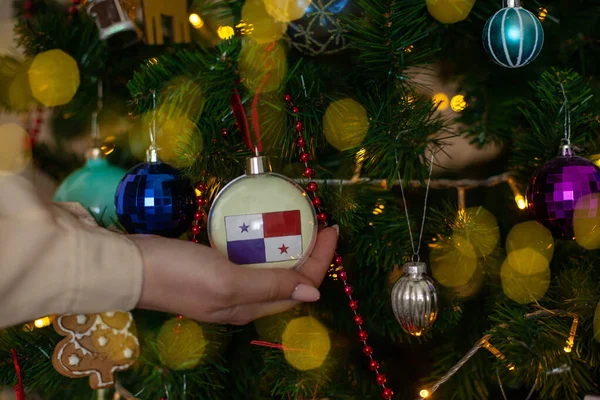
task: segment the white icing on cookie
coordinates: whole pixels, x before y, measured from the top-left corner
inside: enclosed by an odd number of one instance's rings
[[[101,336],[98,338],[98,342],[99,346],[105,346],[108,341],[107,337]]]
[[[76,354],[72,354],[72,355],[68,357],[69,363],[69,365],[74,366],[78,365],[80,363],[80,359]]]
[[[105,315],[110,318],[114,317],[115,316],[115,312],[105,312]]]
[[[127,348],[123,351],[124,356],[127,358],[132,358],[134,353],[133,349]]]
[[[78,314],[76,318],[77,319],[77,323],[81,325],[85,324],[87,321],[87,316],[83,314]]]

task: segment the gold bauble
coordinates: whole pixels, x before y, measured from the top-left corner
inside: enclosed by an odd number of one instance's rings
[[[330,351],[331,344],[329,334],[326,328],[317,320],[310,316],[306,316],[293,319],[288,324],[282,336],[282,342],[284,354],[286,361],[295,368],[302,371],[314,369],[320,367],[325,361]]]
[[[289,22],[302,18],[311,4],[311,0],[264,0],[265,9],[269,14],[278,21]]]
[[[345,98],[331,103],[326,110],[323,123],[324,127],[324,133],[327,140],[332,146],[339,150],[347,150],[351,148],[359,146],[363,141],[369,128],[369,121],[366,110],[361,104],[350,98]]]
[[[238,67],[244,86],[249,89],[251,93],[256,93],[262,84],[261,92],[266,93],[278,90],[288,70],[287,59],[283,45],[279,42],[272,43],[268,45],[263,45],[253,41],[244,41],[240,53]]]
[[[205,352],[206,344],[202,328],[194,321],[187,319],[179,319],[175,318],[166,322],[161,328],[156,339],[158,354],[162,363],[172,370],[183,370],[195,368],[199,363]]]
[[[441,23],[448,24],[452,24],[463,20],[467,18],[476,0],[426,0],[427,8],[431,16]]]
[[[554,241],[551,232],[545,227],[535,221],[529,221],[517,224],[510,231],[506,240],[506,250],[508,253],[527,248],[531,248],[548,260],[548,262],[552,260],[554,249]]]
[[[53,107],[63,105],[69,103],[76,93],[80,84],[80,74],[77,63],[70,55],[60,50],[56,49],[44,52],[37,55],[31,65],[28,72],[30,86],[33,96],[44,105],[48,107]]]

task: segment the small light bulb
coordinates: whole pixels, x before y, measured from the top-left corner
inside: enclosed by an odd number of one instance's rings
[[[541,7],[539,9],[538,17],[541,22],[542,22],[546,19],[548,12],[547,8]]]
[[[191,13],[189,17],[189,21],[195,29],[200,29],[204,25],[204,21],[202,19],[198,14],[194,13]]]
[[[232,38],[234,35],[234,29],[230,26],[219,26],[217,30],[217,33],[220,38],[225,40],[226,39]]]
[[[515,196],[515,201],[519,209],[523,210],[527,208],[527,203],[524,197],[524,196],[519,194]]]
[[[458,112],[460,112],[464,110],[467,106],[464,95],[460,94],[453,96],[450,102],[451,107],[453,111]]]
[[[424,389],[422,390],[421,390],[419,394],[421,397],[422,398],[429,398],[430,396],[430,392],[428,390]]]
[[[51,321],[49,317],[42,317],[44,318],[36,319],[34,322],[34,326],[37,328],[42,328],[50,325]]]
[[[563,348],[564,352],[569,353],[573,350],[568,346],[567,346]]]
[[[412,45],[407,46],[404,50],[405,53],[409,53],[412,52],[413,48],[414,50],[414,45],[410,44]]]

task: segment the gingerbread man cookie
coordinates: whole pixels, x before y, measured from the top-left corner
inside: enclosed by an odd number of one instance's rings
[[[61,335],[66,337],[57,344],[52,359],[54,367],[60,374],[72,378],[89,376],[90,386],[94,389],[111,387],[114,383],[114,373],[129,368],[139,356],[140,351],[137,337],[129,331],[134,325],[132,314],[128,312],[108,312],[99,314],[70,314],[59,316],[53,322],[55,330]]]

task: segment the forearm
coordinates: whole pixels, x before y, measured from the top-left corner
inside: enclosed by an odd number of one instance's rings
[[[126,237],[88,224],[58,207],[43,203],[36,197],[33,187],[19,176],[0,176],[0,263],[2,274],[0,281],[0,328],[28,321],[49,314],[74,313],[87,313],[119,309],[132,309],[139,299],[142,283],[142,258],[136,245]]]

